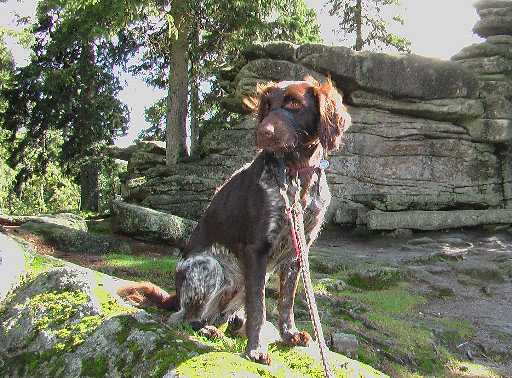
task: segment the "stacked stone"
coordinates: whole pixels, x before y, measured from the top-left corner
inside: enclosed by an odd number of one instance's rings
[[[465,124],[470,134],[474,139],[501,145],[499,160],[501,164],[503,183],[504,200],[506,207],[512,207],[512,156],[511,152],[512,140],[512,0],[480,0],[475,3],[475,8],[481,18],[473,28],[474,33],[486,39],[483,43],[474,44],[465,48],[452,58],[476,74],[480,82],[479,96],[483,101],[485,112],[481,119],[474,120]]]
[[[464,49],[450,62],[413,55],[393,55],[365,52],[359,53],[345,47],[310,44],[299,46],[281,42],[256,46],[246,54],[247,64],[236,73],[230,72],[226,91],[230,94],[222,103],[232,111],[243,113],[242,98],[254,95],[256,84],[284,80],[302,80],[307,74],[323,82],[329,75],[337,87],[343,90],[353,123],[345,138],[344,148],[331,155],[329,178],[333,199],[329,215],[336,223],[366,225],[371,229],[385,229],[385,224],[391,223],[400,228],[406,227],[389,219],[398,215],[413,229],[437,229],[489,223],[512,223],[510,212],[495,213],[512,202],[512,182],[509,149],[512,139],[512,86],[510,81],[512,70],[510,23],[506,22],[512,1],[487,1],[476,3],[483,20],[475,28],[488,41]],[[219,130],[203,139],[201,149],[205,157],[199,161],[179,164],[172,168],[156,162],[154,151],[142,151],[132,154],[129,165],[130,179],[126,182],[124,200],[196,220],[207,205],[216,188],[245,162],[254,157],[253,122],[248,120],[227,130]],[[410,222],[410,218],[423,220],[415,226]]]
[[[208,205],[215,190],[229,177],[244,164],[250,161],[254,157],[253,136],[251,131],[254,127],[253,123],[249,121],[233,126],[228,130],[217,130],[208,134],[201,142],[201,152],[205,157],[197,161],[181,162],[171,167],[165,166],[165,142],[143,141],[123,149],[115,147],[111,148],[110,155],[115,158],[128,161],[128,174],[122,186],[122,196],[125,201],[191,219],[198,219]]]
[[[480,119],[467,124],[468,130],[473,137],[486,142],[499,143],[507,143],[512,141],[512,0],[481,0],[474,4],[481,19],[474,27],[473,32],[486,39],[485,42],[474,44],[465,48],[452,58],[477,74],[480,81],[480,96],[483,100],[485,109],[484,116]]]

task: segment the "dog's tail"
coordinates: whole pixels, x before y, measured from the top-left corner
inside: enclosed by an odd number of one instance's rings
[[[133,305],[142,308],[153,306],[173,311],[179,311],[179,301],[176,294],[170,294],[159,287],[149,282],[138,282],[122,287],[117,290],[118,295]]]

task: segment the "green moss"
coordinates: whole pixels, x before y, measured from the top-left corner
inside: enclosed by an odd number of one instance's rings
[[[131,326],[137,321],[130,316],[119,316],[117,319],[121,325],[121,330],[117,332],[116,339],[118,344],[120,345],[124,343],[127,339],[130,334],[132,328]]]
[[[440,325],[442,326],[442,330],[439,335],[443,344],[450,348],[450,349],[455,350],[458,345],[466,341],[467,341],[475,336],[475,330],[469,321],[465,320],[461,320],[449,318],[445,318],[440,320]]]
[[[89,358],[85,358],[82,360],[81,371],[81,376],[88,377],[103,377],[107,374],[108,370],[108,361],[106,357],[99,356],[101,357]]]
[[[315,378],[324,378],[323,368],[317,361],[310,356],[303,353],[296,352],[293,348],[281,346],[278,348],[275,344],[271,346],[270,350],[272,358],[282,363],[290,369],[303,375]]]
[[[46,313],[36,321],[36,328],[39,330],[44,330],[48,328],[57,326],[63,323],[75,315],[78,311],[78,307],[88,301],[88,295],[81,291],[59,292],[53,291],[36,295],[30,300],[29,305],[32,315],[36,318],[38,317],[38,313],[42,312]]]
[[[130,280],[139,281],[144,280],[152,282],[161,287],[167,290],[173,290],[173,277],[178,259],[174,256],[157,257],[115,253],[110,253],[102,256],[102,261],[101,265],[98,269],[103,273],[125,279]]]
[[[351,286],[367,290],[378,290],[388,288],[396,284],[404,279],[404,275],[399,269],[384,267],[375,267],[377,268],[372,268],[365,271],[350,273],[347,282]]]
[[[45,313],[36,322],[36,329],[40,331],[44,330],[54,334],[58,341],[53,347],[53,350],[57,352],[70,352],[85,341],[85,339],[97,329],[106,318],[126,310],[122,306],[118,305],[116,301],[101,288],[97,286],[95,291],[101,301],[102,314],[86,316],[75,322],[67,322],[78,313],[80,306],[87,303],[90,299],[86,293],[81,291],[59,292],[49,292],[40,294],[33,297],[29,302],[29,306],[35,319],[37,319],[39,313]]]
[[[156,367],[150,376],[154,377],[161,377],[172,367],[176,366],[186,360],[197,355],[199,353],[192,343],[177,339],[174,343],[157,348],[155,348],[157,351],[153,357],[152,360],[156,362]]]
[[[413,363],[422,374],[437,374],[443,371],[443,364],[447,361],[448,353],[441,347],[434,347],[436,340],[431,330],[415,319],[415,315],[417,306],[426,303],[426,298],[410,292],[409,283],[401,282],[396,286],[376,291],[370,291],[356,292],[349,290],[342,292],[343,296],[349,298],[365,308],[364,314],[377,329],[375,330],[367,329],[358,322],[354,322],[349,317],[349,327],[358,331],[364,328],[364,333],[379,341],[379,345],[361,345],[358,351],[358,358],[365,363],[378,367],[383,365],[387,353],[397,356],[405,361],[413,361]]]
[[[465,377],[472,378],[470,377],[489,378],[499,378],[500,375],[489,368],[485,366],[473,363],[466,361],[460,361],[453,359],[448,362],[446,366],[448,371],[454,376],[459,377]]]
[[[356,299],[366,305],[370,306],[372,312],[381,312],[393,314],[404,314],[409,312],[416,306],[426,303],[426,299],[421,296],[410,293],[408,283],[402,282],[395,287],[378,291],[356,292],[347,291],[343,292],[351,297]]]
[[[87,316],[83,318],[78,322],[61,329],[56,332],[56,335],[60,341],[53,348],[60,351],[71,351],[85,341],[86,337],[96,330],[103,320],[102,316],[96,315],[94,316]]]
[[[251,362],[234,354],[226,352],[211,352],[188,359],[176,367],[176,371],[178,375],[193,378],[218,378],[221,370],[224,377],[232,377],[243,376],[243,373],[252,373],[256,375],[268,378],[278,378],[285,377],[281,374],[277,375],[270,372],[269,367]]]
[[[310,261],[310,269],[315,272],[326,274],[335,274],[345,270],[346,266],[338,262],[331,260],[327,260],[316,257],[311,257],[309,263]]]
[[[42,256],[34,253],[25,253],[25,267],[27,272],[35,276],[42,272],[47,271],[52,268],[64,266],[64,263],[56,259],[51,258],[46,256]]]
[[[119,268],[134,268],[141,272],[146,272],[157,271],[161,273],[168,274],[170,272],[174,272],[177,262],[177,258],[172,256],[164,257],[154,257],[125,254],[116,253],[112,253],[105,256],[106,263]]]
[[[93,289],[93,293],[100,303],[102,315],[105,318],[109,318],[116,315],[124,314],[128,313],[132,313],[136,311],[133,307],[124,306],[119,303],[104,287],[104,275],[99,272],[95,272],[95,278],[96,284]]]

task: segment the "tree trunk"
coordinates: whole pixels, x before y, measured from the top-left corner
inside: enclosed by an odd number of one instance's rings
[[[361,51],[363,47],[362,28],[362,0],[357,0],[356,7],[355,15],[356,29],[356,37],[355,50],[357,51]]]
[[[89,211],[98,211],[99,207],[99,167],[97,163],[92,160],[81,167],[80,176],[81,198],[81,205],[79,209]]]
[[[182,16],[173,14],[175,24],[178,30],[178,35],[171,48],[168,97],[166,133],[166,162],[167,166],[175,165],[184,150],[186,131],[186,122],[188,107],[188,25]],[[174,12],[180,13],[179,8]]]
[[[81,71],[82,79],[86,79],[87,87],[81,100],[80,113],[79,121],[83,130],[91,131],[93,127],[91,113],[95,111],[95,106],[94,101],[97,90],[97,86],[96,79],[93,73],[89,71],[90,67],[94,67],[96,58],[96,54],[94,45],[92,41],[83,42],[82,58],[84,62],[81,66]],[[81,198],[80,209],[87,211],[98,211],[99,207],[99,164],[95,159],[94,152],[89,152],[80,168],[80,188]]]
[[[193,161],[197,156],[199,140],[199,119],[200,115],[199,108],[199,87],[198,58],[191,56],[190,59],[190,114],[189,113],[190,122],[189,139],[190,137],[189,158]],[[199,44],[199,29],[196,25],[191,31],[193,34],[191,39],[195,49]]]

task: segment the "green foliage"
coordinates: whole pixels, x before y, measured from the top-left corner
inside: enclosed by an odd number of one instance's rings
[[[8,31],[4,28],[0,26],[0,128],[3,122],[3,113],[5,113],[7,107],[7,103],[6,99],[2,96],[2,92],[12,87],[12,77],[14,69],[14,64],[12,56],[10,52],[4,42],[4,38]]]
[[[99,207],[98,209],[99,213],[106,213],[110,212],[112,202],[121,196],[121,184],[123,179],[127,173],[127,165],[118,162],[108,157],[104,158],[99,177]]]
[[[410,52],[410,48],[411,44],[409,40],[389,31],[390,25],[382,16],[384,9],[390,7],[398,7],[400,4],[400,0],[352,0],[348,1],[338,0],[328,0],[329,11],[331,15],[337,15],[339,19],[338,29],[341,34],[343,39],[350,39],[355,33],[355,38],[354,49],[358,50],[373,47],[379,50],[385,47],[391,47],[401,52]],[[405,24],[402,15],[396,15],[392,17],[392,21],[401,25]]]
[[[80,198],[78,187],[71,178],[64,175],[59,167],[50,161],[47,168],[46,174],[40,174],[32,176],[28,181],[22,194],[19,198],[12,195],[7,208],[10,214],[21,215],[27,215],[47,213],[57,213],[67,211],[77,211]]]
[[[25,184],[34,176],[46,174],[51,163],[60,166],[67,173],[76,177],[78,171],[88,158],[97,158],[104,146],[112,143],[115,138],[125,132],[128,119],[127,108],[117,98],[121,85],[114,72],[114,62],[110,53],[111,43],[102,36],[111,13],[103,9],[104,14],[91,12],[83,3],[79,5],[71,1],[40,1],[37,6],[36,21],[26,29],[35,38],[32,47],[33,53],[30,63],[25,67],[17,68],[12,77],[12,86],[2,89],[2,93],[7,102],[7,108],[4,115],[5,121],[3,127],[7,132],[6,142],[9,146],[7,162],[15,171],[14,193],[20,198],[23,194]]]
[[[319,30],[314,10],[308,8],[303,0],[287,0],[254,2],[199,0],[189,0],[183,11],[187,13],[188,22],[193,26],[188,30],[189,36],[188,54],[190,65],[188,77],[191,101],[190,106],[191,125],[202,130],[221,127],[224,125],[236,123],[236,115],[231,114],[219,106],[219,99],[226,95],[225,73],[236,71],[245,64],[243,53],[246,48],[256,42],[265,42],[273,40],[287,40],[295,43],[320,42]],[[169,60],[164,56],[170,49],[171,41],[166,31],[169,25],[162,25],[162,30],[152,33],[149,24],[124,32],[124,40],[132,40],[127,46],[139,46],[145,43],[149,48],[143,52],[140,63],[130,67],[131,72],[142,75],[149,84],[162,88],[173,87],[168,81]],[[138,138],[163,140],[165,137],[167,98],[159,100],[152,106],[146,110],[146,119],[152,126],[140,134]],[[191,132],[199,134],[199,129]],[[193,101],[195,95],[199,98]]]

